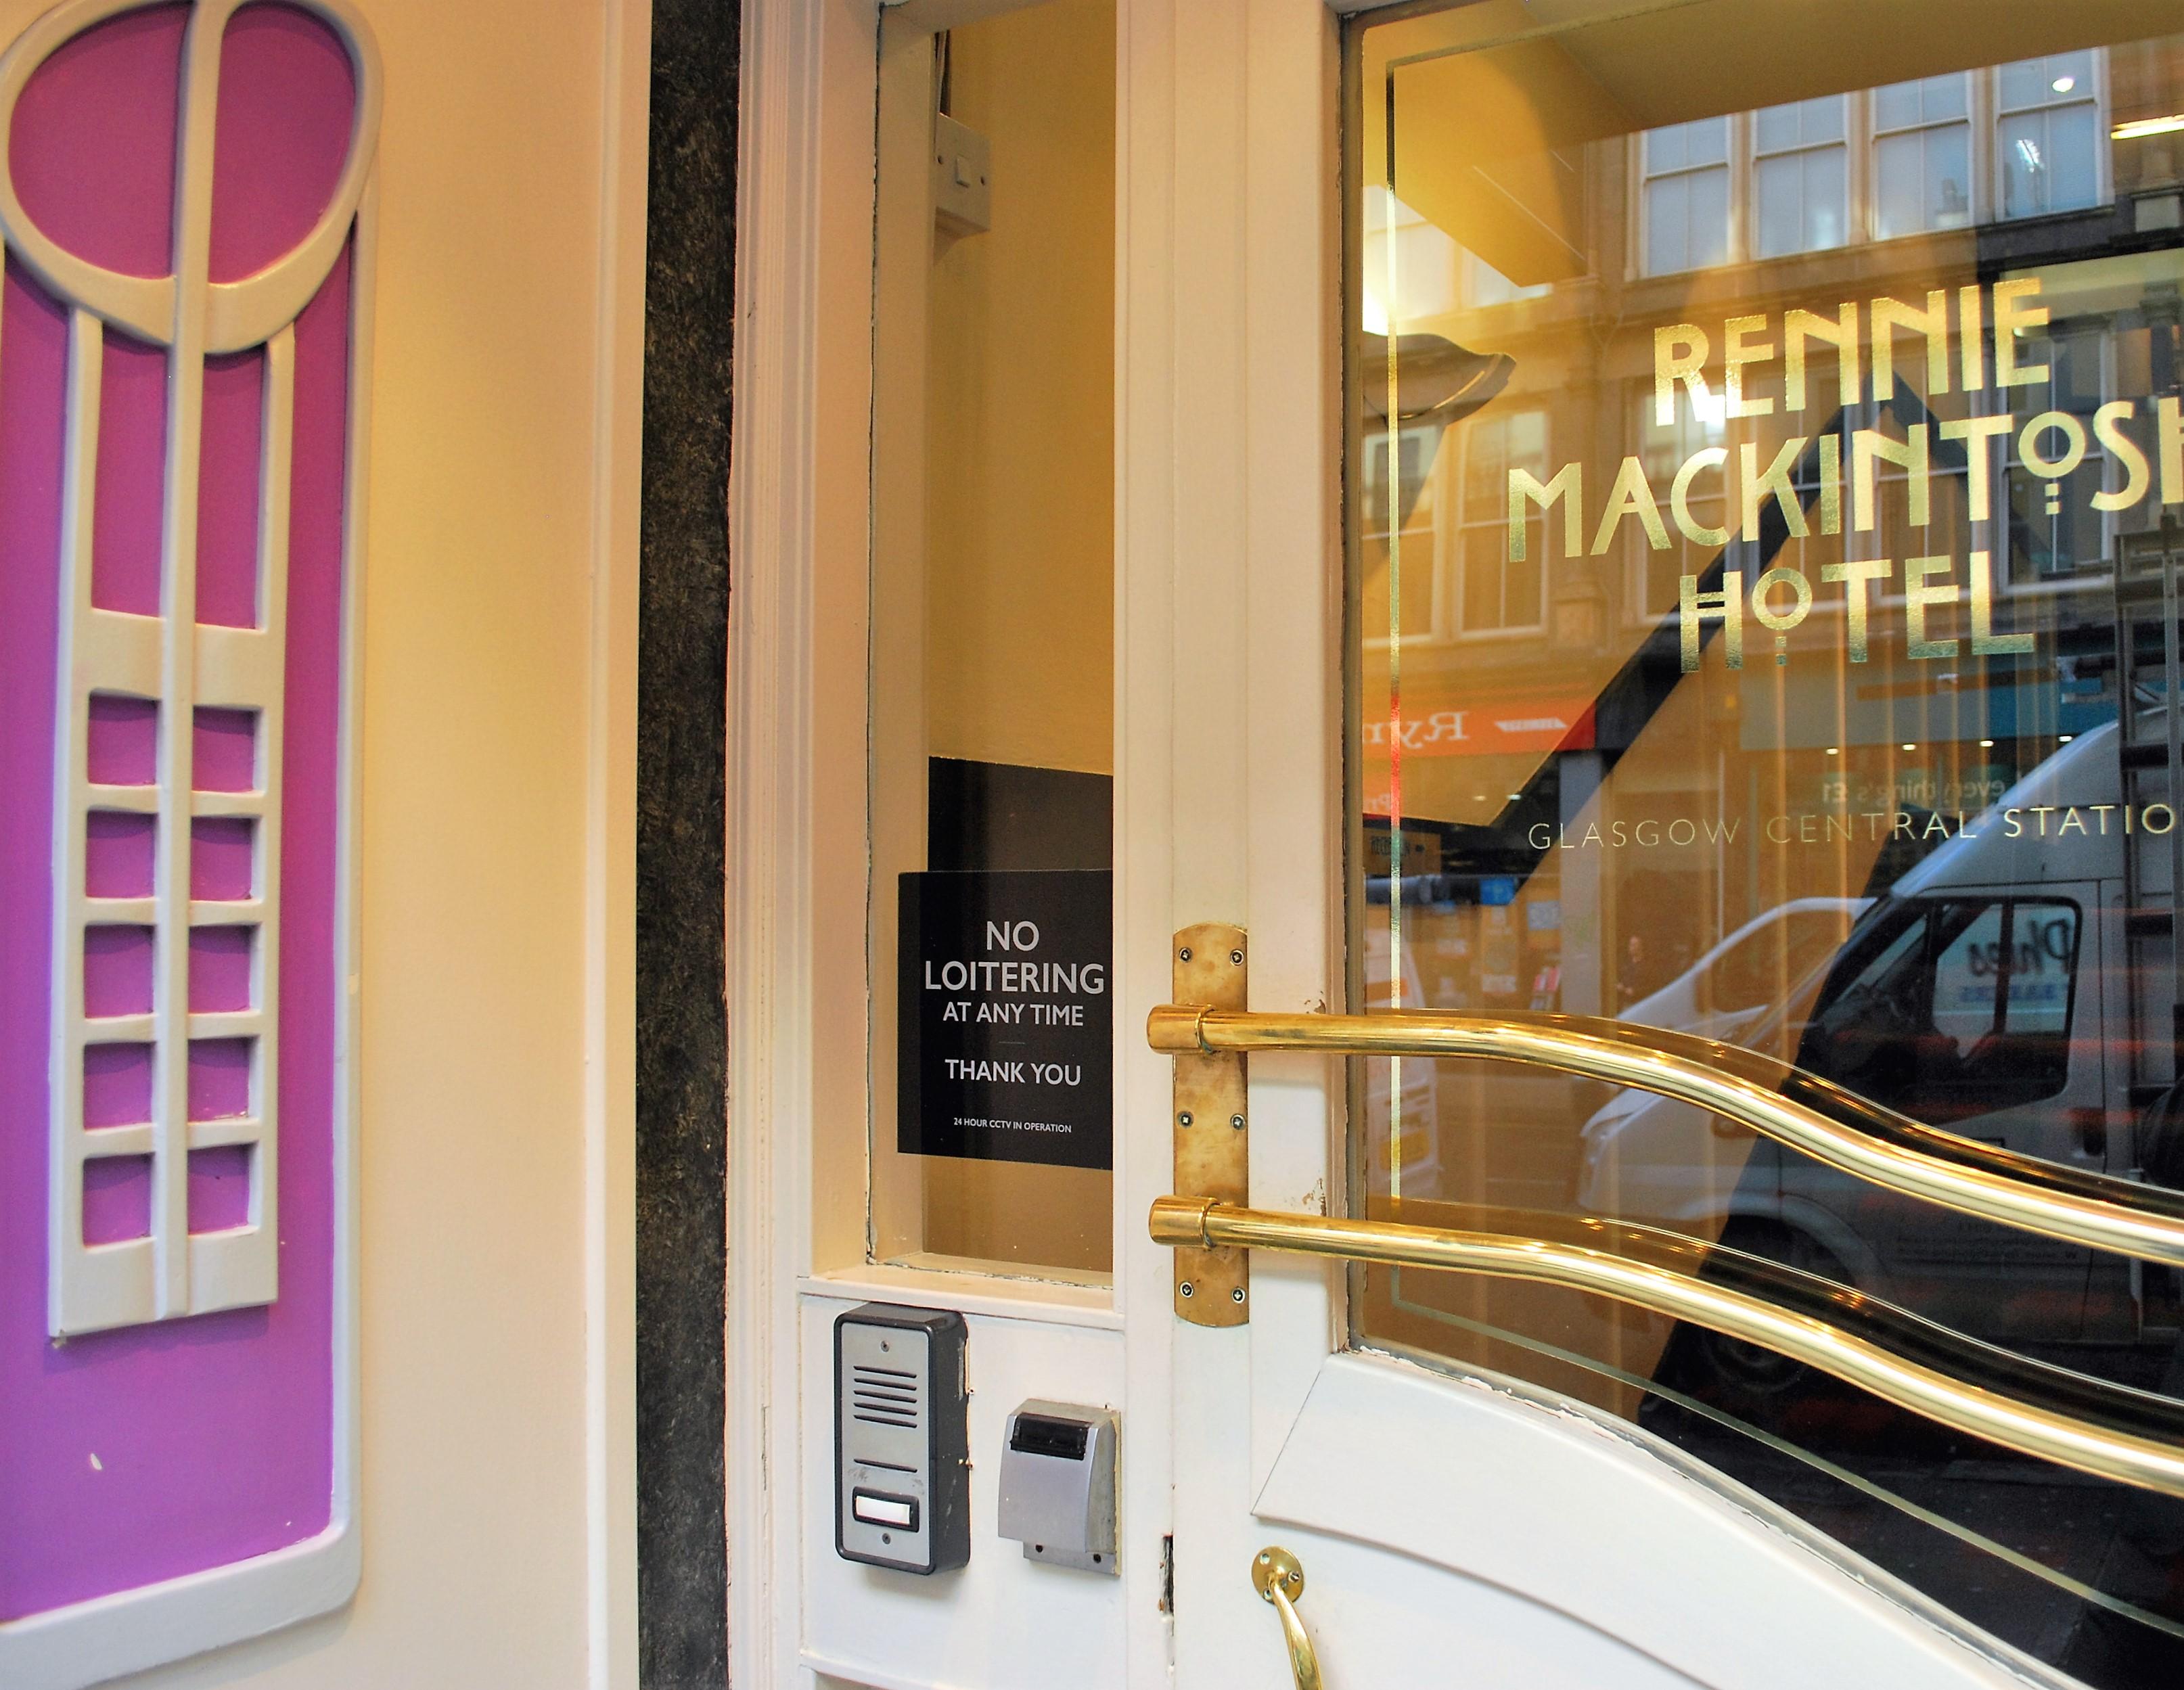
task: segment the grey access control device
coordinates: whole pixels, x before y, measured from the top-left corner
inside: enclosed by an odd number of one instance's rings
[[[1008,1419],[1001,1467],[999,1511],[999,1534],[1021,1542],[1025,1559],[1111,1576],[1117,1574],[1116,1492],[1117,1415],[1111,1409],[1034,1400],[1022,1403]]]
[[[970,1548],[965,1321],[955,1312],[869,1302],[841,1314],[835,1322],[836,1542],[842,1558],[923,1576],[960,1568],[967,1562]]]

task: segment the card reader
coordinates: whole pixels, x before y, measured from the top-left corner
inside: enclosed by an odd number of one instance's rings
[[[1117,1414],[1110,1409],[1034,1400],[1023,1403],[1008,1419],[1000,1471],[1000,1535],[1020,1541],[1026,1559],[1111,1576],[1117,1574],[1116,1514]]]

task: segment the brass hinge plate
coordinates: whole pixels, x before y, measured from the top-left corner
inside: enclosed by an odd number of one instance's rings
[[[1248,1109],[1245,1057],[1240,1054],[1195,1054],[1174,1057],[1172,1126],[1174,1148],[1174,1192],[1241,1206],[1248,1202]],[[1223,923],[1199,923],[1178,932],[1172,948],[1173,1002],[1183,1006],[1241,1010],[1247,1007],[1247,945],[1244,929]],[[1206,1326],[1234,1326],[1249,1323],[1249,1253],[1239,1247],[1182,1248],[1175,1250],[1175,1312],[1187,1322]]]

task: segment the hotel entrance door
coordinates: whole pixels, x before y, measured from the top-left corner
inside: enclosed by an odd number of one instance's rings
[[[756,1682],[1198,1686],[2165,1683],[2184,1659],[2184,6],[1479,0],[1334,16],[1318,0],[909,2],[873,25],[854,8],[760,41],[760,113],[822,191],[757,203],[784,301],[744,416],[782,418],[741,488],[739,1061],[758,1171],[738,1171],[772,1280],[739,1289],[738,1648]],[[845,1321],[962,1316],[961,1454],[938,1436],[883,1485],[855,1415],[910,1399],[836,1372]],[[1027,1461],[1093,1463],[1084,1540],[1028,1535]],[[895,1559],[853,1536],[962,1497],[961,1559]],[[768,51],[816,103],[769,108]]]
[[[1884,7],[1701,4],[1629,8],[1471,4],[1353,23],[1346,45],[1345,929],[1351,1024],[1206,1017],[1155,1033],[1169,1047],[1350,1051],[1348,1235],[1214,1208],[1156,1221],[1197,1239],[1356,1257],[1336,1319],[1356,1357],[1328,1364],[1256,1495],[1284,1498],[1321,1434],[1312,1405],[1380,1353],[1470,1384],[1339,1490],[1443,1499],[1411,1549],[1534,1597],[1707,1682],[1731,1675],[1694,1639],[1727,1637],[1769,1673],[1844,1682],[1831,1582],[1729,1593],[1699,1525],[1566,1475],[1604,1442],[1681,1474],[1681,1499],[1730,1498],[1926,1628],[1925,1682],[2004,1663],[2116,1686],[2157,1682],[2184,1656],[2177,1568],[2179,1097],[2178,566],[2184,549],[2177,230],[2184,14],[1992,6],[1966,20]],[[1464,1414],[1554,1414],[1567,1453],[1466,1459]]]

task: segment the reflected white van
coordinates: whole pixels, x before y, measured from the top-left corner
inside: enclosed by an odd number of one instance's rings
[[[1702,1016],[1672,987],[1633,1008],[1630,1018],[1691,1030],[1773,1051],[1906,1115],[2008,1149],[2086,1170],[2139,1174],[2138,1115],[2175,1079],[2170,1017],[2142,1015],[2138,1002],[2170,1001],[2128,966],[2127,923],[2167,931],[2176,819],[2153,768],[2126,806],[2118,725],[2112,722],[2066,743],[1977,817],[1938,818],[1949,836],[1862,912],[1839,947],[1816,958],[1804,979],[1758,1013]],[[1857,1183],[1682,1102],[1627,1091],[1594,1113],[1585,1127],[1577,1202],[1586,1212],[1672,1226],[1809,1268],[1983,1336],[2033,1341],[2130,1337],[2143,1310],[2142,1274],[2082,1250],[1917,1207]]]

